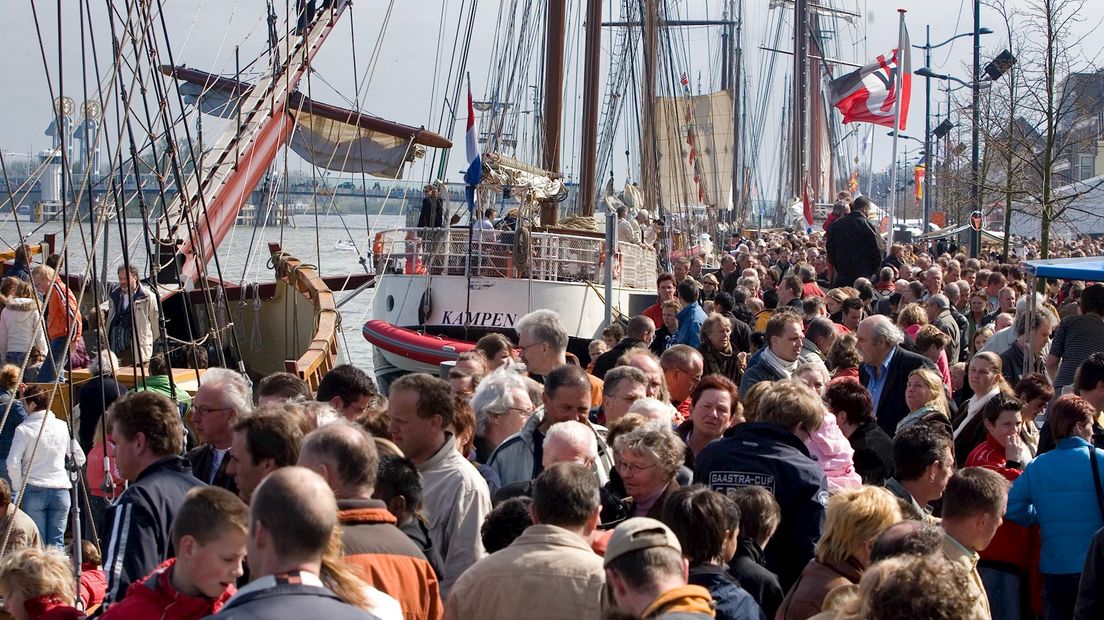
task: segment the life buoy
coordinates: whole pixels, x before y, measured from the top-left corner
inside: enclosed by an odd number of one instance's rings
[[[612,266],[612,277],[615,281],[621,279],[623,263],[623,254],[617,251],[614,255],[614,262]],[[604,243],[603,243],[600,249],[599,256],[599,272],[604,272],[606,257],[606,249]]]
[[[374,261],[378,263],[382,256],[384,248],[384,236],[382,232],[375,235],[372,246],[372,252]]]

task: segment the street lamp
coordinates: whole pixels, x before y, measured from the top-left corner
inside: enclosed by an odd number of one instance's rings
[[[942,42],[933,45],[930,40],[930,24],[926,28],[926,37],[925,44],[912,46],[917,49],[923,49],[925,53],[925,67],[921,70],[928,71],[927,75],[918,71],[914,72],[926,78],[925,91],[925,152],[929,152],[931,137],[931,120],[930,110],[931,90],[930,79],[937,76],[930,73],[931,59],[931,50],[944,46],[957,39],[968,36],[975,36],[975,32],[957,34]],[[930,219],[930,196],[929,187],[931,174],[926,171],[924,179],[924,226],[925,232]],[[975,28],[976,34],[991,34],[993,30],[986,28],[979,28],[975,21]],[[929,158],[926,168],[932,169],[934,162]],[[974,79],[977,80],[976,69]]]

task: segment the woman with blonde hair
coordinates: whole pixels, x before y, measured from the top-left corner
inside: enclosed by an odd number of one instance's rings
[[[917,368],[910,373],[906,387],[905,396],[906,403],[910,409],[910,413],[898,423],[894,433],[899,434],[905,429],[918,423],[937,422],[946,427],[947,431],[951,432],[951,423],[950,406],[943,385],[942,380],[935,371],[925,368]]]
[[[865,570],[870,564],[870,551],[876,538],[888,527],[902,520],[902,516],[898,501],[891,493],[880,487],[863,486],[858,488],[842,490],[829,499],[823,533],[816,545],[814,559],[809,562],[784,600],[775,618],[787,620],[804,620],[821,612],[824,601],[830,591],[837,587],[850,584],[858,584]]]
[[[960,466],[964,463],[972,450],[985,440],[986,434],[982,419],[982,412],[989,401],[1000,392],[1010,396],[1014,395],[1002,373],[1002,360],[998,354],[991,352],[979,352],[970,360],[967,375],[968,384],[974,395],[962,405],[952,420],[956,462]]]
[[[72,565],[61,551],[53,548],[27,547],[16,550],[9,550],[0,562],[0,594],[4,599],[4,608],[17,620],[64,620],[85,618],[84,614],[73,606],[75,599],[74,579]]]
[[[897,327],[903,331],[910,342],[913,342],[920,327],[929,323],[926,311],[921,303],[909,303],[899,310],[897,321]]]

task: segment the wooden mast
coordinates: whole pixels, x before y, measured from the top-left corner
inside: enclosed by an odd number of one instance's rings
[[[582,144],[580,176],[578,186],[580,215],[587,217],[594,216],[596,196],[595,190],[598,140],[597,134],[598,128],[600,95],[599,90],[601,42],[601,23],[602,7],[601,0],[587,0],[587,9],[585,25],[585,49],[584,74]]]
[[[544,83],[543,87],[544,105],[543,117],[544,131],[542,167],[546,170],[556,174],[560,173],[560,154],[563,87],[563,61],[565,45],[565,37],[567,0],[549,0],[546,27],[546,50]],[[554,226],[558,219],[558,203],[554,201],[543,201],[540,216],[542,226]]]
[[[808,158],[806,147],[808,107],[808,0],[795,0],[794,40],[793,106],[791,140],[791,196],[785,198],[801,198]]]
[[[657,0],[645,0],[642,40],[644,55],[644,70],[642,90],[642,117],[640,178],[645,207],[653,212],[657,217],[662,214],[663,206],[659,202],[657,196],[657,164],[655,134],[655,111],[656,83],[658,56],[658,35],[659,21]]]

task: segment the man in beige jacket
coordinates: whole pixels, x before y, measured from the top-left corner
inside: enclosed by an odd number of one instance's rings
[[[987,548],[1001,525],[1007,507],[1008,483],[1005,478],[993,471],[978,467],[969,467],[956,472],[949,481],[943,496],[943,516],[941,524],[944,531],[943,552],[946,559],[966,573],[977,595],[977,610],[980,617],[992,618],[990,599],[977,569],[979,557],[978,552]],[[1005,603],[996,598],[995,603]]]
[[[533,484],[533,502],[529,510],[535,524],[528,528],[508,547],[476,563],[457,580],[446,602],[445,619],[452,620],[494,618],[559,619],[585,620],[600,618],[608,602],[602,559],[592,551],[588,539],[599,523],[599,488],[593,470],[577,463],[558,463],[546,468]]]

